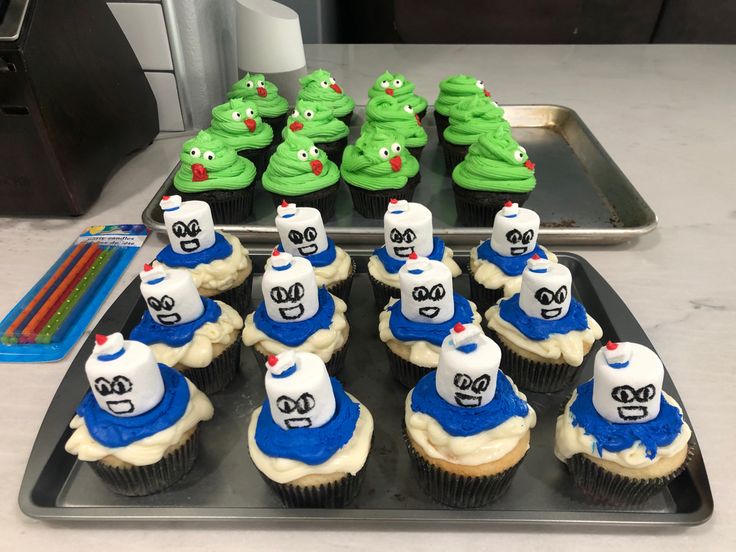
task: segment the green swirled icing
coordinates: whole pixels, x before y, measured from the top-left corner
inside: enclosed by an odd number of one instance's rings
[[[237,151],[264,148],[273,142],[273,131],[270,125],[262,121],[256,103],[250,99],[246,101],[237,98],[213,108],[211,124],[209,132]]]
[[[269,118],[277,117],[285,114],[288,110],[288,104],[287,100],[278,94],[278,89],[276,85],[266,80],[263,74],[253,74],[247,73],[244,77],[233,85],[228,93],[228,98],[238,98],[254,101],[259,110],[261,116]]]
[[[406,185],[408,179],[416,175],[419,171],[419,162],[406,150],[404,138],[398,132],[371,127],[362,133],[354,145],[348,146],[345,150],[341,166],[341,173],[345,182],[351,185],[372,191],[390,189],[399,189]]]
[[[459,145],[469,145],[476,142],[481,135],[490,133],[494,134],[498,128],[504,128],[510,133],[510,126],[504,118],[504,110],[492,101],[488,101],[484,96],[471,96],[455,104],[450,110],[449,125],[444,131],[443,136],[448,143]]]
[[[426,98],[414,94],[415,85],[411,82],[401,73],[392,73],[385,70],[375,81],[372,87],[368,91],[369,98],[384,95],[389,95],[400,101],[411,105],[415,113],[419,114],[426,109],[428,104]]]
[[[349,114],[353,111],[355,105],[353,99],[343,92],[330,73],[323,69],[319,69],[304,77],[300,78],[301,89],[297,99],[320,103],[330,107],[335,117],[342,117]]]
[[[324,151],[317,148],[312,140],[306,136],[288,131],[269,162],[268,166],[262,177],[262,184],[267,191],[288,196],[294,196],[309,193],[326,188],[338,182],[340,176],[338,167],[328,159]]]
[[[439,85],[440,91],[439,95],[434,104],[436,111],[445,116],[449,116],[451,107],[460,101],[470,96],[488,97],[490,100],[490,93],[487,91],[483,82],[475,77],[466,75],[453,75],[441,81]]]
[[[366,106],[366,122],[361,130],[371,126],[382,130],[392,130],[402,135],[408,148],[423,147],[427,142],[427,135],[413,109],[409,104],[387,95],[373,97]]]
[[[348,136],[349,132],[348,126],[340,120],[335,118],[330,107],[322,103],[303,100],[298,100],[295,109],[288,119],[287,124],[282,133],[284,137],[289,130],[312,139],[316,143],[331,143],[342,139]]]
[[[452,179],[459,186],[466,189],[479,191],[525,193],[534,189],[536,183],[534,165],[529,160],[525,149],[516,142],[504,128],[500,128],[493,134],[484,134],[471,146],[464,160],[453,170]]]
[[[196,136],[184,143],[180,155],[181,165],[174,178],[174,184],[177,190],[187,193],[193,193],[211,190],[236,190],[245,188],[253,182],[256,174],[256,169],[253,163],[237,154],[235,150],[207,131],[200,131]]]

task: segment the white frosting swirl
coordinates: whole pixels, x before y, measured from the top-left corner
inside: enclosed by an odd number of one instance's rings
[[[243,342],[248,346],[256,346],[266,355],[272,354],[276,355],[288,349],[296,349],[302,352],[308,352],[318,355],[324,362],[328,362],[335,352],[343,348],[349,337],[349,326],[345,313],[347,309],[346,303],[333,295],[335,310],[330,326],[326,329],[320,329],[308,337],[306,341],[295,347],[288,346],[269,336],[257,328],[254,319],[254,313],[249,314],[246,318],[242,336]]]
[[[389,348],[394,353],[406,360],[416,365],[428,368],[436,368],[438,364],[441,347],[427,341],[422,340],[416,341],[402,341],[395,337],[390,328],[390,318],[392,313],[387,308],[396,302],[397,298],[391,298],[385,309],[379,315],[379,337]],[[472,301],[469,301],[473,315],[473,319],[472,323],[480,327],[481,321],[481,317]]]
[[[252,414],[248,429],[248,445],[251,458],[259,471],[271,480],[281,484],[289,483],[308,475],[324,475],[345,473],[355,475],[363,468],[369,452],[373,430],[373,417],[367,408],[349,395],[353,401],[360,405],[360,413],[352,436],[348,442],[323,463],[315,465],[311,465],[292,459],[268,456],[259,449],[255,440],[255,434],[258,417],[262,407],[258,407]]]
[[[387,271],[381,261],[376,255],[372,255],[368,262],[368,271],[373,278],[389,286],[400,288],[398,272],[394,274]],[[454,254],[451,248],[445,246],[442,262],[449,268],[453,278],[457,277],[461,274],[461,270],[457,263],[453,259]]]
[[[243,319],[231,306],[219,301],[215,301],[221,307],[221,314],[217,321],[207,323],[197,329],[192,337],[191,341],[180,347],[173,347],[163,343],[153,343],[150,347],[157,361],[172,367],[202,368],[208,366],[215,358],[236,341],[239,332],[243,327]]]
[[[500,268],[496,265],[488,261],[478,258],[477,251],[477,246],[470,250],[470,265],[471,277],[487,289],[495,289],[504,288],[504,296],[509,297],[520,291],[521,283],[521,275],[513,276],[508,275]],[[556,255],[542,246],[540,246],[547,256],[549,260],[556,263],[558,260]]]
[[[498,426],[470,436],[454,436],[446,432],[437,420],[426,414],[413,411],[411,405],[412,389],[407,396],[405,404],[405,423],[407,432],[413,442],[417,444],[427,456],[460,465],[475,466],[496,461],[515,449],[521,440],[536,424],[536,413],[530,405],[526,417],[513,416]],[[526,402],[526,396],[517,389],[513,382],[509,379],[517,396]],[[504,377],[499,371],[499,377]]]
[[[334,261],[328,265],[321,267],[314,267],[314,271],[316,278],[318,287],[329,287],[335,284],[346,280],[350,274],[352,269],[352,260],[345,250],[336,246],[336,257]],[[271,267],[271,257],[266,262],[266,268]]]
[[[497,304],[488,309],[485,315],[488,327],[512,344],[539,357],[553,361],[561,359],[571,366],[581,366],[587,350],[588,352],[595,341],[601,338],[603,334],[601,327],[591,316],[587,314],[588,328],[581,331],[572,331],[565,334],[551,334],[546,340],[533,340],[527,337],[514,326],[500,317],[500,308]]]
[[[646,456],[646,448],[639,440],[632,446],[617,452],[609,451],[605,449],[599,454],[596,445],[596,439],[591,435],[586,433],[582,427],[573,425],[573,416],[569,409],[577,397],[577,390],[575,390],[563,413],[558,418],[556,423],[555,446],[555,456],[563,462],[575,455],[580,453],[612,462],[626,468],[643,469],[656,464],[664,459],[673,457],[681,453],[687,446],[692,433],[689,427],[683,420],[679,435],[669,445],[657,447],[657,452],[653,459]],[[681,412],[680,408],[674,399],[663,392],[666,401],[677,408]]]
[[[96,441],[90,434],[83,418],[77,415],[70,421],[70,426],[74,431],[65,445],[65,451],[78,456],[79,460],[93,462],[111,456],[123,462],[137,466],[143,466],[156,463],[162,458],[169,447],[180,442],[183,435],[196,426],[199,422],[211,419],[214,412],[213,406],[205,394],[200,391],[194,384],[187,380],[190,396],[189,402],[183,416],[173,425],[150,436],[134,442],[126,446],[114,448],[107,447]]]

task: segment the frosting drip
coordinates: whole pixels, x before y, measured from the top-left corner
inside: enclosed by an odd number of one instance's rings
[[[159,253],[155,259],[171,268],[194,268],[199,265],[226,258],[233,254],[233,247],[222,233],[216,232],[215,243],[209,248],[186,254],[180,254],[175,252],[170,244],[164,247]]]
[[[179,347],[191,341],[196,331],[206,324],[216,321],[220,316],[222,311],[218,303],[208,298],[202,297],[205,308],[204,313],[197,319],[187,323],[177,325],[167,326],[156,323],[148,310],[145,311],[140,322],[131,330],[130,339],[150,345],[154,343],[162,343],[174,347]]]
[[[582,304],[574,299],[571,300],[568,312],[564,317],[556,320],[545,320],[529,316],[519,307],[520,295],[516,294],[499,302],[500,317],[511,324],[529,339],[539,341],[547,339],[553,334],[566,334],[572,331],[582,331],[589,328],[587,314]]]

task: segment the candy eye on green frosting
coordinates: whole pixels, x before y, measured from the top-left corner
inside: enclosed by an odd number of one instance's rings
[[[435,104],[435,108],[440,114],[449,116],[451,107],[466,98],[472,96],[487,97],[490,101],[491,95],[487,90],[483,81],[472,76],[464,75],[452,75],[439,83],[440,92]]]
[[[301,86],[298,98],[299,99],[323,104],[330,109],[335,117],[342,117],[352,112],[354,107],[354,100],[344,92],[329,72],[323,69],[319,69],[301,78],[299,82]]]
[[[263,148],[269,145],[273,139],[273,132],[269,124],[263,122],[259,114],[259,109],[255,101],[236,98],[213,108],[211,126],[208,132],[218,138],[237,151]]]
[[[461,100],[450,108],[449,117],[449,125],[444,131],[443,136],[448,143],[459,145],[470,145],[477,141],[482,134],[495,133],[500,127],[510,133],[510,126],[504,118],[504,111],[493,102],[482,96],[474,95]]]
[[[285,98],[279,96],[278,89],[276,85],[266,80],[263,74],[253,74],[247,73],[242,79],[236,82],[228,93],[228,98],[239,98],[247,100],[253,100],[259,108],[261,117],[276,117],[282,115],[288,111],[288,103]]]
[[[288,130],[306,136],[318,143],[327,142],[334,142],[348,136],[349,128],[341,121],[335,118],[331,109],[327,106],[318,102],[312,102],[305,100],[298,100],[294,110],[288,119],[287,124],[282,133],[285,138]]]
[[[425,98],[414,94],[415,85],[411,82],[401,73],[393,73],[386,71],[375,80],[373,85],[368,92],[369,98],[373,98],[378,96],[387,95],[408,103],[412,105],[415,113],[420,113],[427,108],[427,102]]]
[[[362,130],[374,127],[384,130],[391,130],[400,134],[405,138],[406,146],[411,148],[424,146],[427,142],[427,135],[414,111],[413,106],[409,103],[387,95],[373,97],[366,106],[366,123]]]

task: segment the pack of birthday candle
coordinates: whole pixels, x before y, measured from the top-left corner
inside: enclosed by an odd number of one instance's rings
[[[0,362],[50,362],[63,358],[80,338],[98,309],[144,242],[149,231],[143,224],[124,224],[88,227],[60,256],[45,274],[0,322]]]

